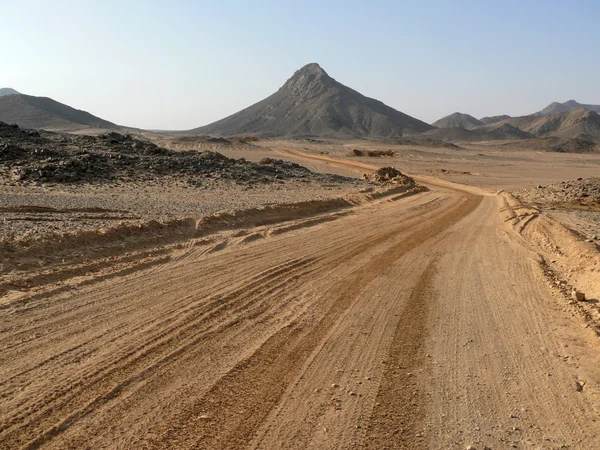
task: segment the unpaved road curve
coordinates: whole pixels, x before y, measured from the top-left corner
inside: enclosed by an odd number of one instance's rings
[[[579,367],[565,359],[565,341],[591,356],[600,352],[595,338],[557,307],[542,281],[534,256],[503,223],[500,198],[432,185],[431,191],[394,201],[382,200],[312,227],[302,228],[210,252],[191,245],[170,262],[115,279],[102,279],[83,287],[4,305],[0,311],[0,448],[316,448],[463,448],[467,445],[495,448],[598,448],[599,431],[597,393],[592,386],[579,393],[574,386]]]

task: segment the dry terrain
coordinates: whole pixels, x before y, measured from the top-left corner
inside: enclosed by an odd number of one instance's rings
[[[62,171],[38,172],[37,160],[18,162],[23,179],[4,178],[0,188],[2,224],[0,300],[0,448],[200,448],[204,449],[355,448],[455,449],[556,448],[598,449],[600,444],[600,257],[597,238],[590,229],[600,212],[594,201],[577,210],[567,192],[554,204],[550,185],[599,175],[600,155],[555,153],[482,143],[454,146],[364,141],[262,140],[229,144],[204,139],[183,144],[176,139],[160,143],[175,150],[218,150],[230,159],[216,158],[229,175],[223,180],[176,166],[169,172],[144,159],[155,147],[143,146],[144,155],[131,157],[131,166],[155,170],[151,178],[109,161],[114,180],[89,171],[90,180],[55,181]],[[343,178],[370,173],[382,166],[393,166],[411,174],[424,189],[403,179],[397,186]],[[109,155],[112,148],[91,140],[91,154]],[[345,176],[316,175],[294,165],[280,165],[279,159],[293,161],[311,170]],[[586,293],[586,301],[573,301],[572,288]],[[80,154],[67,156],[80,165]]]

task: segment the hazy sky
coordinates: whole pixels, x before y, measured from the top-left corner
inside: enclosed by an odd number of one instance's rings
[[[458,110],[475,116],[531,113],[554,101],[574,99],[583,103],[600,104],[600,0],[436,1],[353,0],[284,1],[264,0],[230,1],[133,1],[54,1],[0,0],[0,87],[12,87],[23,93],[50,97],[119,124],[145,128],[186,129],[203,125],[235,112],[275,92],[300,66],[317,61],[332,77],[366,95],[378,99],[403,112],[429,122]]]

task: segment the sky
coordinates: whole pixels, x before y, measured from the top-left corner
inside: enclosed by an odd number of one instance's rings
[[[151,129],[190,129],[221,119],[274,93],[300,67],[315,61],[337,81],[421,120],[432,122],[457,110],[478,117],[503,114],[524,115],[541,109],[552,102],[574,99],[582,103],[600,104],[600,0],[417,1],[367,0],[360,1],[294,0],[283,1],[267,0],[158,1],[148,0],[58,1],[0,0],[0,87],[11,87],[25,94],[49,97],[121,125]]]

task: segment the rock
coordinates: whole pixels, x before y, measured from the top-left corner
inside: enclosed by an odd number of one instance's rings
[[[586,383],[582,381],[576,380],[575,383],[575,387],[577,392],[582,392],[584,387]]]
[[[387,167],[383,167],[379,169],[373,174],[364,174],[362,178],[369,181],[373,181],[378,183],[387,184],[391,184],[411,186],[416,186],[414,179],[403,174],[399,171],[393,167],[389,166]]]
[[[354,179],[328,174],[317,174],[298,164],[266,157],[259,164],[241,159],[235,160],[213,151],[172,151],[152,143],[114,132],[110,132],[99,136],[83,136],[49,132],[33,133],[22,130],[17,126],[8,125],[0,122],[0,169],[11,174],[16,182],[31,183],[93,183],[111,181],[148,181],[164,176],[178,176],[192,186],[196,186],[204,177],[243,184],[270,183],[281,184],[288,180],[319,181],[330,183],[357,183]],[[219,138],[214,138],[211,142],[230,142]]]
[[[572,296],[573,300],[578,301],[585,301],[585,294],[582,292],[578,290],[574,289],[572,292]]]

